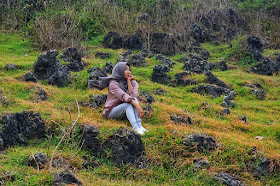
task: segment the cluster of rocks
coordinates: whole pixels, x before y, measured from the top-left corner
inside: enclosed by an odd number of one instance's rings
[[[212,35],[203,27],[197,23],[194,23],[191,27],[191,36],[195,39],[200,43],[211,42],[209,41],[217,40],[217,36]]]
[[[87,79],[92,80],[97,80],[101,77],[107,77],[107,76],[106,72],[105,72],[98,67],[91,67],[93,68],[89,68],[88,67],[87,72],[90,73],[89,78]]]
[[[46,159],[47,159],[45,154],[41,153],[37,153],[36,155],[35,153],[33,157],[33,155],[28,158],[28,165],[34,168],[39,169],[43,169],[46,163]]]
[[[143,42],[142,48],[142,52],[141,50],[140,55],[144,56],[145,57],[150,58],[154,56],[154,55],[155,54],[148,50],[148,49],[144,43]]]
[[[162,62],[162,64],[166,65],[170,68],[173,68],[173,65],[176,63],[172,61],[172,60],[165,56],[161,54],[157,54],[156,56],[156,60],[158,60]]]
[[[70,71],[74,71],[77,72],[83,70],[84,66],[81,59],[81,53],[75,48],[68,48],[64,50],[62,55],[60,56],[64,61],[68,62],[65,66],[61,64],[57,58],[58,53],[59,54],[57,50],[51,50],[41,53],[37,60],[34,64],[33,69],[33,73],[29,72],[24,76],[24,80],[27,81],[37,82],[37,80],[48,80],[48,83],[55,86],[62,87],[66,85],[70,82]]]
[[[271,76],[275,73],[276,75],[280,70],[280,61],[274,61],[271,59],[266,57],[264,58],[263,58],[262,62],[259,63],[251,68],[251,70],[253,73],[257,73],[258,74]]]
[[[225,105],[225,110],[222,112],[228,114],[230,113],[229,109],[228,109],[230,105],[233,106],[234,91],[231,91],[229,86],[223,81],[217,78],[211,71],[216,65],[213,63],[209,63],[205,60],[202,59],[204,58],[200,55],[190,55],[191,59],[189,61],[186,57],[185,65],[184,63],[184,68],[187,72],[180,73],[175,75],[175,84],[179,85],[183,85],[198,84],[198,82],[194,81],[189,78],[188,78],[191,74],[192,73],[197,73],[199,74],[204,73],[206,77],[206,78],[205,82],[210,84],[212,85],[200,85],[197,87],[192,89],[193,91],[198,93],[201,94],[205,94],[205,93],[213,96],[214,97],[218,97],[222,95],[224,95],[223,102],[224,107]],[[226,64],[225,60],[222,60],[218,66],[221,70],[225,70],[229,69],[227,65]]]
[[[81,144],[84,149],[88,149],[89,150],[93,153],[96,154],[101,151],[101,142],[99,138],[100,133],[99,132],[98,128],[94,126],[90,125],[83,125],[85,126],[81,126],[81,133],[82,139]]]
[[[56,185],[58,186],[66,184],[69,184],[82,185],[82,182],[75,177],[72,172],[59,172],[55,174],[53,179],[52,181],[52,185]],[[29,157],[27,161],[28,165],[36,169],[44,169],[47,163],[47,158],[45,154],[41,153],[38,153],[30,156]],[[54,158],[54,160],[53,165],[57,164],[56,163]],[[65,166],[54,166],[56,167],[60,167],[61,168]]]
[[[134,131],[121,128],[121,129],[117,130],[113,135],[108,138],[107,142],[107,146],[112,149],[112,155],[113,153],[112,159],[115,164],[120,165],[123,163],[131,163],[137,167],[138,168],[144,168],[146,167],[146,163],[144,147],[142,140],[140,135],[136,134]]]
[[[253,146],[247,154],[253,156],[247,161],[245,163],[247,170],[248,170],[254,174],[252,175],[256,178],[261,178],[267,176],[272,176],[278,169],[279,171],[279,167],[277,167],[275,160],[261,156],[257,150],[257,146]]]
[[[249,52],[250,56],[252,56],[255,61],[259,63],[252,67],[251,67],[250,71],[258,74],[271,76],[275,73],[277,74],[280,70],[280,56],[277,52],[276,55],[276,59],[274,60],[270,58],[266,57],[263,57],[262,54],[264,47],[266,43],[265,40],[261,39],[258,37],[256,37],[251,35],[247,37],[247,51]]]
[[[143,110],[146,116],[148,116],[152,114],[153,110],[153,108],[151,104],[154,102],[156,102],[156,100],[154,98],[149,92],[145,91],[142,90],[141,92],[140,90],[140,94],[139,98],[143,103],[147,103],[146,104],[143,108]]]
[[[178,35],[172,34],[162,33],[158,32],[152,33],[150,43],[150,50],[152,51],[147,50],[146,45],[146,44],[142,42],[139,35],[134,34],[127,36],[120,36],[118,33],[114,32],[109,32],[104,39],[104,45],[106,48],[110,48],[115,49],[125,48],[133,50],[135,49],[139,50],[143,50],[142,51],[145,57],[152,57],[154,52],[155,53],[159,53],[165,55],[169,55],[167,56],[173,55],[177,52],[184,51],[186,47],[185,42],[183,41],[188,41],[187,36],[180,34],[176,34]]]
[[[29,112],[25,111],[21,113],[10,114],[5,116],[3,116],[0,120],[1,129],[0,136],[0,150],[3,150],[11,146],[27,144],[28,139],[43,138],[45,134],[45,124],[41,117],[39,113],[34,113],[31,111]]]
[[[230,92],[230,90],[226,88],[220,86],[210,85],[200,85],[192,90],[196,92],[196,93],[203,94],[207,94],[211,95],[215,98],[216,97],[220,97],[218,96],[229,94]]]
[[[218,85],[216,86],[220,86],[225,88],[229,88],[227,84],[221,80],[219,79],[209,71],[208,70],[205,74],[207,78],[206,79],[206,83]]]
[[[82,53],[76,48],[68,48],[63,50],[63,54],[60,55],[60,58],[64,60],[64,61],[68,63],[66,66],[67,66],[70,71],[77,72],[82,71],[84,69],[84,65],[81,59],[82,57]]]
[[[87,102],[81,103],[82,106],[91,107],[97,109],[98,109],[99,106],[104,105],[107,99],[107,95],[97,95],[99,94],[95,95],[91,97],[90,96],[89,102]]]
[[[150,104],[156,101],[155,99],[149,92],[141,90],[140,93],[139,99],[144,102],[146,103],[150,103]]]
[[[99,137],[99,132],[97,128],[93,126],[88,125],[83,127],[82,128],[82,143],[84,148],[89,149],[91,153],[97,154],[97,152],[106,153],[103,149],[108,148],[112,150],[112,160],[116,165],[127,164],[127,163],[135,165],[138,168],[146,168],[146,163],[144,147],[142,140],[140,135],[136,134],[134,131],[123,128],[118,129],[114,134],[108,137],[104,144],[101,144]]]
[[[136,34],[132,34],[127,36],[122,36],[115,32],[110,31],[104,39],[104,46],[108,48],[117,49],[123,48],[132,49],[143,50],[143,46],[147,44],[150,48],[151,52],[157,54],[161,54],[169,56],[173,55],[177,52],[182,52],[186,51],[187,47],[187,43],[191,41],[195,43],[199,43],[210,42],[218,44],[218,38],[222,38],[222,40],[230,40],[234,38],[237,33],[236,27],[242,27],[247,24],[245,22],[238,14],[234,9],[230,8],[225,10],[212,9],[207,13],[198,17],[199,22],[193,23],[189,34],[183,33],[171,34],[167,33],[159,32],[148,33],[142,30],[138,30]],[[154,21],[150,19],[149,13],[144,13],[138,20],[139,24],[147,23],[152,24],[149,26],[155,26]],[[146,41],[147,34],[151,34],[150,36],[150,40]],[[151,56],[148,50],[145,57]],[[217,36],[211,33],[219,33],[220,37]],[[144,45],[144,39],[146,43]]]
[[[10,63],[5,66],[5,70],[8,71],[16,70],[19,68],[15,65]]]
[[[55,57],[59,54],[57,50],[50,50],[45,52],[44,52],[39,56],[37,61],[34,64],[33,72],[38,80],[48,80],[48,83],[55,86],[62,87],[68,84],[70,80],[70,72],[69,72],[67,67],[60,64],[58,59]]]
[[[35,75],[33,74],[35,73],[29,72],[25,74],[24,77],[24,81],[28,81],[26,82],[30,81],[36,83],[38,81]]]
[[[182,85],[184,86],[189,85],[193,85],[198,84],[198,82],[194,80],[193,81],[190,77],[191,73],[189,72],[180,72],[182,73],[178,73],[174,75],[174,80],[173,85],[179,86]]]
[[[188,116],[183,115],[179,114],[178,115],[174,113],[171,113],[170,116],[170,121],[176,123],[174,124],[179,124],[181,123],[187,125],[192,124],[192,121],[190,117]]]
[[[218,173],[220,174],[216,174],[213,178],[214,178],[214,180],[222,182],[224,185],[233,186],[245,186],[245,184],[237,178],[232,175],[228,173]]]
[[[152,33],[150,42],[151,50],[153,53],[167,55],[167,56],[171,56],[178,52],[184,51],[186,47],[186,45],[184,41],[188,41],[189,37],[185,35],[181,34],[170,34],[158,32],[154,32],[156,33]]]
[[[195,29],[199,31],[199,35],[197,34],[198,39],[203,42],[209,41],[214,43],[217,42],[217,36],[214,36],[210,34],[212,32],[219,33],[222,39],[225,41],[233,39],[237,33],[236,28],[236,27],[240,27],[244,28],[247,24],[245,20],[241,18],[235,10],[231,8],[220,10],[214,8],[210,10],[203,15],[199,16],[200,23],[205,27],[206,28],[204,28],[200,26],[202,28],[197,28]]]
[[[215,139],[207,135],[199,134],[190,134],[185,138],[183,142],[186,147],[187,147],[189,151],[197,151],[200,153],[207,153],[212,151],[216,149],[218,146]]]
[[[144,56],[140,54],[139,55],[135,54],[135,55],[133,54],[129,56],[128,60],[129,64],[131,64],[133,66],[138,67],[142,67],[147,65],[147,62]]]
[[[128,50],[124,52],[118,56],[118,60],[116,61],[121,62],[128,62],[128,56],[132,54],[132,51],[130,50]]]
[[[111,58],[112,54],[111,53],[101,52],[97,52],[95,56],[101,58],[102,59]]]
[[[111,62],[106,62],[106,63],[102,70],[106,73],[108,74],[112,74],[112,71],[114,67],[114,64]]]
[[[231,69],[227,66],[226,61],[227,60],[223,60],[218,64],[220,65],[218,65],[220,70],[223,71],[227,71],[225,70]]]
[[[69,184],[82,185],[82,182],[74,176],[72,172],[58,172],[58,173],[54,175],[54,177],[52,181],[52,185],[57,186],[66,185],[64,184]]]
[[[209,161],[206,160],[202,158],[198,159],[194,159],[193,162],[193,166],[195,170],[208,169],[210,168],[210,165]]]
[[[164,84],[166,85],[170,83],[172,78],[170,77],[172,76],[168,76],[167,73],[168,72],[170,71],[170,68],[166,66],[162,65],[157,65],[153,67],[152,81],[157,83]]]
[[[34,87],[35,89],[35,90],[37,97],[35,99],[36,102],[43,101],[45,101],[47,98],[47,93],[42,88],[38,87]]]
[[[140,50],[142,46],[143,43],[141,42],[139,37],[135,34],[130,35],[128,36],[124,36],[124,37],[119,35],[118,33],[110,31],[105,37],[103,43],[104,41],[104,46],[107,48],[118,49],[123,48],[132,49],[130,50],[136,49]]]
[[[251,55],[252,55],[254,60],[258,62],[259,60],[260,62],[263,57],[261,53],[263,52],[264,42],[259,38],[251,35],[247,37],[247,49],[250,54]]]
[[[268,158],[252,158],[250,164],[248,166],[252,171],[254,175],[254,177],[259,178],[266,176],[272,175],[274,172],[276,168],[276,164],[271,160]]]
[[[266,97],[266,92],[263,88],[259,83],[254,83],[256,84],[245,84],[245,86],[249,87],[251,91],[255,96],[256,94],[256,98],[260,100],[264,100]]]
[[[222,87],[223,86],[209,85],[200,85],[196,88],[193,88],[192,90],[200,94],[204,94],[205,93],[213,96],[214,97],[218,97],[222,95],[224,95],[223,102],[223,106],[225,106],[225,108],[222,112],[222,114],[230,114],[229,106],[234,106],[233,101],[232,101],[234,97],[234,91],[231,91],[230,89]]]
[[[184,62],[184,68],[187,72],[188,71],[195,73],[199,73],[200,74],[207,71],[211,71],[215,66],[215,63],[209,63],[205,60],[199,55],[190,55],[191,59]]]

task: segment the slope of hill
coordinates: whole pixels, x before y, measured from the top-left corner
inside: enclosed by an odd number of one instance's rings
[[[90,151],[80,148],[80,135],[77,126],[71,131],[71,135],[66,137],[58,147],[54,154],[54,162],[60,165],[52,165],[51,169],[48,163],[43,169],[32,168],[28,164],[28,157],[40,152],[45,153],[47,157],[46,161],[50,162],[54,150],[65,132],[78,117],[77,125],[89,124],[97,127],[100,132],[100,141],[105,142],[119,127],[130,128],[129,122],[125,121],[106,120],[102,118],[102,105],[97,109],[92,108],[84,105],[95,95],[107,95],[107,90],[91,90],[87,88],[88,73],[87,68],[96,66],[102,68],[106,62],[111,61],[115,64],[122,49],[114,50],[101,47],[93,47],[88,56],[82,59],[86,65],[85,69],[79,72],[72,72],[71,83],[64,87],[59,88],[48,84],[46,80],[40,80],[36,83],[23,81],[25,73],[32,71],[34,63],[42,51],[34,50],[28,40],[17,34],[0,33],[0,94],[1,98],[0,115],[3,116],[25,110],[39,112],[48,127],[46,138],[38,140],[30,140],[28,145],[10,147],[0,154],[0,165],[1,181],[8,185],[50,185],[56,172],[67,170],[71,170],[78,179],[85,185],[114,185],[118,184],[145,185],[161,184],[188,185],[221,185],[212,177],[218,173],[226,172],[232,174],[247,185],[278,185],[280,178],[279,170],[280,134],[280,79],[280,75],[267,76],[244,72],[249,67],[239,66],[237,61],[228,61],[228,65],[233,68],[223,71],[216,68],[211,72],[235,91],[234,106],[229,107],[230,114],[223,114],[223,96],[213,98],[209,95],[203,95],[193,92],[194,88],[206,83],[206,74],[193,74],[189,77],[200,84],[181,86],[171,86],[159,84],[151,81],[154,66],[162,63],[154,57],[146,58],[148,66],[140,67],[132,67],[132,72],[139,83],[140,89],[149,92],[157,101],[152,103],[153,110],[152,114],[145,117],[142,122],[149,132],[141,137],[145,150],[147,166],[142,170],[128,164],[117,166],[111,161],[112,153],[109,149],[105,149],[105,155],[93,156]],[[186,146],[183,140],[190,134],[205,134],[214,138],[217,142],[217,148],[211,152],[199,152]],[[217,46],[205,42],[201,47],[209,51],[211,56],[208,61],[218,64],[227,54],[230,49],[229,44],[224,44]],[[174,68],[167,74],[173,77],[176,73],[183,72],[184,64],[177,61],[186,54],[170,57],[175,63]],[[266,98],[260,101],[246,84],[259,85],[266,91]],[[266,170],[265,176],[255,177],[256,171],[266,156],[269,160],[271,170]],[[210,162],[210,168],[201,170],[195,170],[193,160],[203,158]],[[180,123],[172,122],[170,116],[181,117],[191,117],[192,123]],[[84,155],[97,164],[91,170],[83,167]],[[96,52],[108,52],[112,54],[110,58],[102,59],[95,56]],[[41,88],[46,92],[47,99],[43,101],[38,98],[38,92]],[[17,70],[4,70],[8,63],[16,64]],[[264,55],[271,56],[280,50],[265,50]],[[248,153],[253,146],[256,146],[257,154]],[[156,89],[163,89],[164,93],[158,94],[154,93]],[[239,116],[246,116],[248,122],[244,123]],[[256,136],[265,137],[259,141]],[[142,107],[148,104],[141,102]],[[132,51],[136,54],[141,51]],[[7,174],[11,174],[10,178]]]

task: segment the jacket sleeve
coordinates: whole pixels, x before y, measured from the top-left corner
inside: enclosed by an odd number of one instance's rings
[[[108,88],[109,92],[110,92],[120,100],[120,101],[128,103],[129,102],[134,99],[132,98],[134,97],[132,97],[123,91],[120,87],[118,82],[116,81],[111,81]]]
[[[138,91],[138,87],[139,89],[138,83],[134,80],[132,81],[131,82],[132,86],[132,90],[128,93],[130,96],[134,98],[134,97],[138,97],[139,96]]]

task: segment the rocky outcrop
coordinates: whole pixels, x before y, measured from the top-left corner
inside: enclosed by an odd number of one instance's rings
[[[62,87],[66,85],[70,82],[70,72],[68,71],[68,67],[61,65],[56,57],[58,54],[57,50],[50,50],[44,52],[40,54],[37,61],[34,63],[33,72],[39,81],[40,80],[48,80],[48,83],[55,86]]]
[[[5,70],[8,71],[16,70],[19,68],[15,65],[10,63],[5,66]]]
[[[198,82],[195,81],[191,79],[190,78],[191,73],[187,72],[183,72],[175,74],[174,85],[177,86],[183,85],[184,86],[197,84]]]
[[[208,85],[199,85],[198,87],[193,89],[193,91],[194,91],[200,94],[205,94],[203,93],[211,95],[214,97],[218,97],[222,95],[226,95],[226,94],[230,93],[230,89],[225,88],[220,86]]]
[[[105,37],[103,43],[104,41],[104,46],[107,48],[118,49],[122,48],[123,42],[123,40],[122,35],[121,37],[118,33],[114,32],[109,32]]]
[[[96,94],[98,95],[91,96],[88,102],[84,102],[80,104],[83,106],[91,107],[97,109],[99,108],[99,107],[104,105],[106,101],[107,97],[107,95],[100,95]]]
[[[37,82],[37,78],[36,77],[32,72],[29,72],[24,75],[24,80],[26,81],[30,81],[36,83]]]
[[[167,75],[167,72],[169,72],[169,67],[161,65],[157,65],[153,67],[152,81],[157,83],[164,84],[169,84],[171,80],[171,77]]]
[[[102,59],[111,58],[112,54],[111,53],[101,52],[97,52],[95,56],[101,58]]]
[[[233,176],[233,175],[226,173],[218,173],[220,174],[216,174],[214,177],[214,180],[220,181],[224,184],[228,186],[245,186],[245,184],[241,181]]]
[[[215,140],[211,137],[206,135],[198,134],[189,134],[184,140],[184,145],[191,151],[196,151],[196,149],[199,153],[208,152],[215,150],[217,148],[217,144]]]
[[[36,155],[35,153],[33,157],[33,155],[28,158],[28,165],[36,169],[38,168],[40,169],[44,168],[46,161],[46,155],[42,153],[37,153]]]
[[[205,60],[203,60],[200,56],[194,55],[192,55],[190,60],[185,61],[184,66],[184,70],[196,73],[200,73],[200,74],[207,71],[211,71],[215,66],[215,64],[213,63],[209,63]]]
[[[260,63],[251,68],[251,71],[258,74],[271,76],[275,73],[278,73],[280,70],[280,62],[274,61],[270,60],[272,59],[267,58],[263,58],[263,61]]]
[[[133,50],[138,50],[142,49],[142,44],[143,44],[140,39],[136,34],[131,34],[133,35],[126,36],[124,37],[123,46],[125,48]]]
[[[39,113],[35,113],[35,114],[31,111],[29,112],[25,111],[21,113],[10,114],[2,117],[0,121],[1,128],[0,137],[0,149],[3,149],[2,150],[11,146],[27,144],[28,143],[27,139],[43,138],[45,135],[45,124],[41,117]]]
[[[141,137],[133,131],[126,129],[122,128],[118,130],[115,133],[107,139],[107,145],[111,150],[112,148],[112,155],[113,162],[117,164],[118,165],[130,163],[137,167],[138,168],[145,168],[146,166],[145,154],[144,147]]]
[[[114,64],[111,62],[106,62],[106,63],[102,70],[103,71],[106,73],[107,73],[111,74],[114,67]]]
[[[75,177],[72,172],[58,172],[56,175],[55,173],[52,183],[53,186],[59,186],[67,184],[83,185],[82,184],[82,182]]]
[[[82,55],[80,51],[76,48],[71,47],[63,50],[63,54],[59,57],[61,58],[66,62],[68,62],[67,66],[68,70],[76,72],[78,72],[84,69],[84,65],[81,59],[82,57]]]
[[[81,133],[82,139],[81,144],[84,149],[88,149],[89,150],[95,155],[102,150],[101,142],[99,138],[100,133],[99,132],[98,128],[94,126],[89,124],[90,125],[87,125],[81,126]]]
[[[229,88],[226,83],[222,81],[219,79],[209,71],[208,71],[204,74],[207,76],[206,81],[206,83],[213,84],[226,88]]]
[[[169,68],[173,68],[173,65],[176,63],[172,61],[172,60],[165,56],[161,54],[157,54],[156,56],[156,60],[157,60],[161,61],[163,65],[167,65]]]
[[[141,55],[130,55],[128,59],[129,64],[131,64],[133,66],[138,67],[142,67],[147,65],[147,63],[145,57]]]
[[[154,98],[149,92],[145,91],[140,91],[140,94],[139,99],[141,99],[141,101],[148,103],[150,103],[151,105],[151,103],[156,101]]]
[[[260,38],[259,38],[251,35],[247,37],[247,49],[251,55],[252,55],[254,60],[257,61],[261,61],[262,57],[263,58],[261,53],[263,52],[264,43],[263,42]]]

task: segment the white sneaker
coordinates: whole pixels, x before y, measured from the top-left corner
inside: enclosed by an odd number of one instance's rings
[[[139,128],[144,132],[150,132],[142,126]]]
[[[143,135],[144,135],[144,132],[139,128],[135,129],[134,129],[138,134]]]

